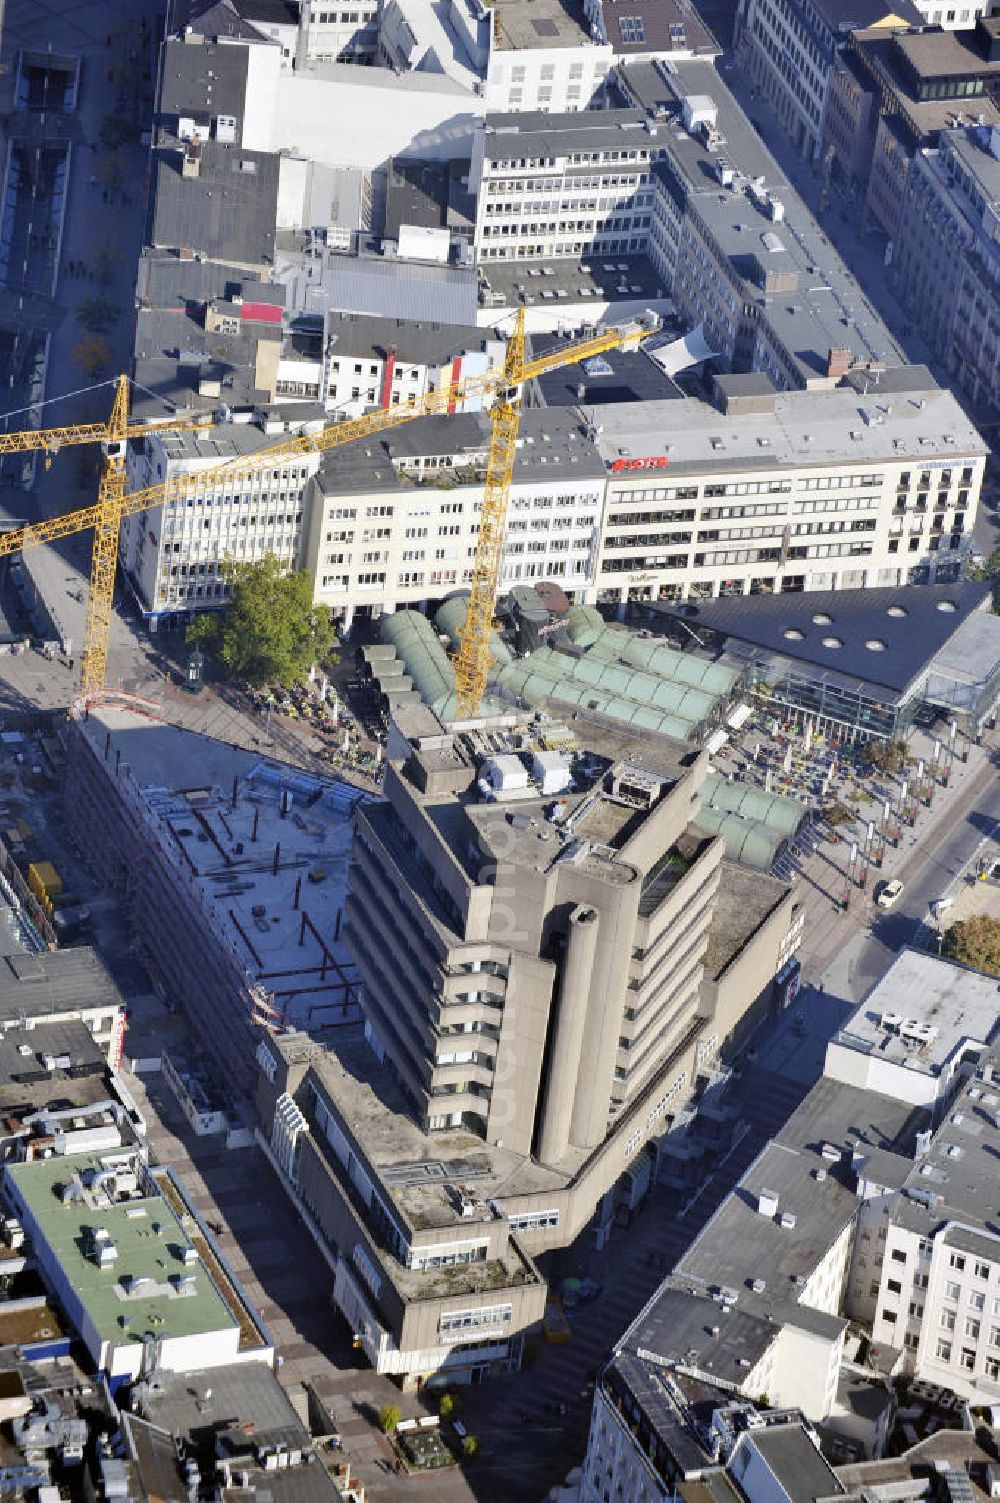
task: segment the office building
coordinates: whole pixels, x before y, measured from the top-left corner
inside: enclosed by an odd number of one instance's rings
[[[772,381],[758,374],[717,377],[715,406],[689,398],[631,404],[595,404],[584,409],[609,474],[596,579],[597,599],[602,604],[899,585],[930,565],[961,558],[974,523],[985,462],[985,445],[950,392],[938,389],[925,369],[906,367],[879,373],[853,372],[837,389],[776,392]]]
[[[308,481],[318,468],[319,453],[296,454],[293,458],[252,465],[254,455],[281,441],[281,433],[265,432],[261,425],[232,423],[216,426],[208,432],[186,431],[153,435],[129,449],[129,489],[176,484],[179,497],[147,512],[133,514],[122,523],[120,552],[123,570],[151,628],[190,612],[223,605],[229,593],[222,574],[224,561],[252,562],[271,554],[290,569],[298,566],[303,522],[303,496]],[[234,464],[230,478],[195,488],[197,473],[222,466],[229,461],[247,461],[246,466]]]
[[[471,580],[484,487],[490,432],[487,416],[472,412],[411,422],[385,437],[327,453],[307,491],[308,530],[303,559],[314,577],[316,601],[331,606],[348,624],[357,610],[372,614],[443,598]],[[591,588],[605,486],[604,465],[573,411],[537,410],[524,413],[509,503],[502,582],[506,588],[525,580],[556,578],[564,588],[580,595]]]
[[[1000,125],[941,131],[937,147],[918,151],[909,174],[893,262],[899,296],[936,356],[944,363],[983,427],[993,427],[1000,418],[1000,302],[997,297],[999,261],[994,231],[1000,208]]]
[[[973,31],[929,31],[888,34],[881,30],[854,31],[839,54],[830,85],[824,151],[838,180],[844,183],[860,208],[862,225],[882,230],[897,251],[901,216],[911,165],[917,153],[935,145],[941,132],[961,123],[1000,124],[1000,113],[994,100],[1000,64],[1000,44],[996,21],[979,21]]]
[[[338,1030],[334,1050],[294,1033],[280,1034],[259,1044],[258,1107],[270,1145],[272,1163],[334,1260],[333,1303],[351,1326],[356,1343],[374,1368],[413,1388],[429,1380],[464,1382],[520,1368],[525,1332],[537,1326],[544,1312],[546,1287],[509,1218],[488,1203],[497,1180],[494,1167],[478,1140],[463,1132],[444,1137],[428,1161],[424,1136],[410,1120],[398,1087],[359,1029]]]
[[[108,706],[73,724],[67,770],[67,817],[98,878],[125,888],[134,931],[148,970],[187,1017],[197,1041],[196,1049],[217,1091],[216,1100],[228,1108],[255,1074],[254,1051],[260,1027],[322,1028],[355,1017],[356,976],[339,933],[354,805],[365,796],[352,786],[315,779],[306,772],[149,719],[132,711]],[[308,807],[308,820],[296,811]]]
[[[262,1045],[258,1105],[275,1162],[338,1258],[334,1295],[375,1365],[411,1381],[519,1362],[520,1335],[544,1304],[544,1288],[529,1255],[573,1241],[605,1196],[599,1236],[606,1237],[613,1204],[636,1205],[656,1172],[658,1148],[748,1011],[798,942],[798,917],[789,888],[765,878],[743,891],[742,912],[721,914],[718,894],[725,842],[697,824],[708,758],[669,740],[593,717],[561,740],[576,750],[553,753],[523,716],[509,733],[452,737],[434,716],[405,712],[390,749],[383,800],[359,810],[344,933],[358,971],[364,1025],[353,1042],[339,1031],[329,1052],[276,1038]],[[461,1310],[465,1338],[486,1342],[483,1353],[449,1351],[459,1326],[452,1307]],[[454,1263],[461,1290],[441,1286],[439,1269]]]
[[[756,135],[709,61],[688,60],[664,66],[638,61],[618,69],[618,80],[632,107],[587,115],[522,115],[515,125],[490,116],[475,145],[470,181],[479,195],[474,247],[491,292],[502,264],[514,263],[513,303],[531,292],[530,272],[545,278],[547,262],[558,275],[560,260],[588,271],[591,256],[616,276],[618,298],[643,293],[622,257],[648,256],[661,291],[668,293],[685,325],[699,327],[703,359],[714,354],[736,372],[766,371],[782,389],[833,385],[854,365],[902,364],[904,357],[862,290]],[[538,288],[552,302],[571,293],[543,280]]]
[[[741,0],[737,21],[737,55],[795,147],[810,162],[820,154],[830,77],[847,32],[870,28],[885,34],[923,24],[922,12],[909,0],[852,0],[846,5],[825,0],[808,0],[800,7],[787,0],[764,4],[764,0]]]
[[[477,261],[488,273],[492,262],[640,252],[648,242],[653,199],[652,164],[658,153],[646,130],[645,114],[639,110],[609,110],[585,115],[520,112],[515,123],[500,115],[487,115],[485,129],[477,136],[471,176],[477,198],[475,248]]]

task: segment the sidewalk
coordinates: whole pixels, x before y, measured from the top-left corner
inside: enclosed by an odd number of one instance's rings
[[[949,788],[936,787],[931,808],[919,807],[914,828],[902,827],[899,846],[886,845],[882,868],[870,867],[866,890],[851,887],[850,907],[845,914],[836,900],[847,886],[847,869],[850,845],[832,848],[842,854],[837,862],[826,841],[804,864],[797,882],[806,916],[805,935],[800,952],[804,970],[815,979],[862,927],[869,927],[878,913],[873,894],[876,883],[896,877],[907,884],[922,870],[933,853],[943,832],[955,830],[997,775],[991,747],[973,748],[968,763],[956,762]]]

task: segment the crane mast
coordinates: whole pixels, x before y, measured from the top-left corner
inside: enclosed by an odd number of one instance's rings
[[[525,360],[524,309],[519,308],[502,369],[466,378],[403,404],[329,426],[314,434],[301,434],[278,442],[247,458],[234,459],[158,485],[125,492],[127,442],[131,439],[159,432],[212,428],[203,415],[162,423],[129,424],[127,377],[119,376],[109,421],[0,434],[0,454],[41,450],[47,461],[63,446],[101,442],[103,461],[96,503],[39,523],[0,533],[0,557],[94,528],[94,539],[83,653],[81,692],[85,701],[95,701],[104,692],[121,519],[178,501],[192,499],[213,485],[225,485],[301,455],[325,452],[428,415],[446,415],[473,397],[491,398],[491,436],[485,490],[467,615],[455,661],[458,709],[462,719],[477,715],[485,692],[491,664],[490,640],[501,565],[508,504],[515,463],[522,391],[526,383],[550,370],[580,362],[609,350],[638,343],[661,326],[655,315],[600,331],[530,360]]]
[[[520,389],[524,368],[524,312],[521,308],[507,348],[504,369],[508,390],[501,390],[491,410],[491,436],[484,493],[469,602],[455,661],[457,713],[459,719],[473,718],[480,710],[491,664],[490,642],[501,566],[510,491],[515,464],[520,412]]]

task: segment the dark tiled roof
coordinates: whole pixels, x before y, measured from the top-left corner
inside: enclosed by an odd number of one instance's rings
[[[701,602],[659,603],[655,610],[784,657],[899,692],[907,689],[970,613],[980,607],[989,594],[989,587],[967,581],[948,585],[812,592],[726,598]],[[868,643],[884,644],[873,649]]]

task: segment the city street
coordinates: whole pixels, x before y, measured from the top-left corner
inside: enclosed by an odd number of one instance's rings
[[[139,139],[151,112],[155,59],[164,8],[160,0],[102,0],[84,5],[77,0],[9,0],[4,11],[0,108],[9,111],[18,49],[38,46],[40,37],[57,38],[61,50],[81,59],[80,95],[75,112],[57,124],[21,111],[10,116],[9,131],[31,135],[59,129],[71,143],[68,191],[54,301],[40,299],[8,313],[28,326],[37,319],[50,331],[45,406],[31,413],[10,410],[3,427],[13,430],[103,419],[110,410],[116,373],[130,369],[136,267],[142,242],[147,151]],[[82,640],[91,533],[32,550],[32,570],[59,627],[75,653]],[[51,517],[94,502],[99,458],[93,447],[62,450],[49,469],[38,460],[30,495],[9,489],[3,503],[15,515]],[[27,659],[4,659],[0,669],[0,711],[5,702],[69,703],[69,680],[62,684],[58,671],[39,672]],[[83,305],[96,299],[111,307],[111,319],[93,336],[101,347],[101,364],[95,374],[80,364],[79,347],[87,332],[77,316]],[[112,624],[115,683],[133,676],[137,666],[127,630],[118,618]]]
[[[918,826],[914,843],[901,851],[899,862],[890,869],[905,882],[904,894],[897,907],[885,914],[869,903],[866,914],[867,922],[820,973],[829,993],[857,1002],[885,970],[893,956],[903,945],[928,941],[929,904],[956,888],[970,868],[974,875],[978,857],[1000,851],[1000,784],[992,755],[963,788],[961,782],[952,800],[943,800],[938,792],[938,817],[922,832]]]

